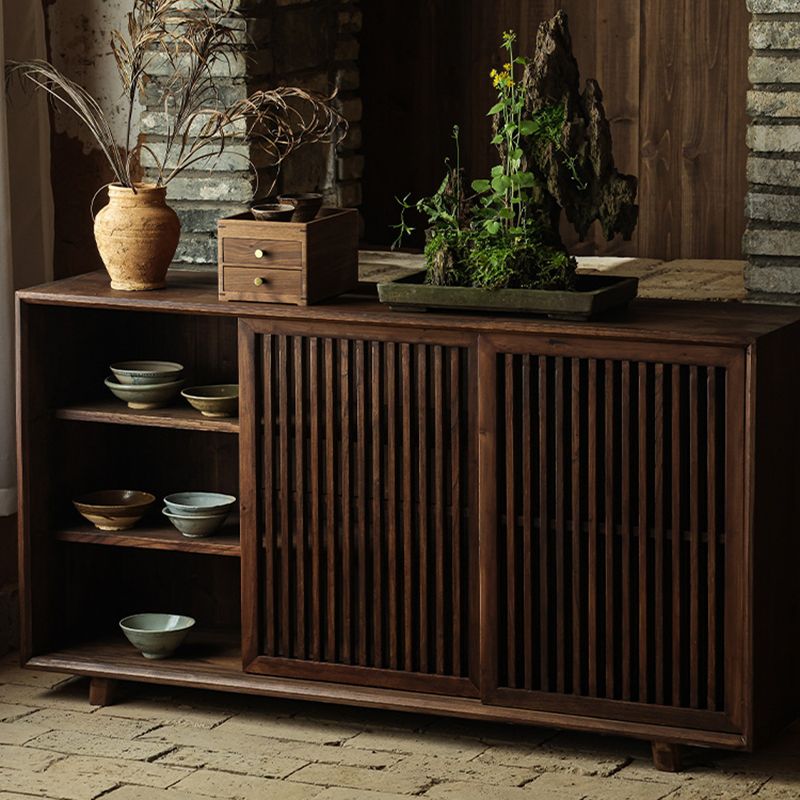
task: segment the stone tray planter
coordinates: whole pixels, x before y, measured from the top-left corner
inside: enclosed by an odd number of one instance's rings
[[[542,315],[554,319],[583,321],[591,319],[611,310],[623,307],[637,296],[638,278],[623,277],[578,275],[576,291],[509,289],[494,290],[468,287],[431,286],[424,283],[425,271],[392,281],[378,284],[379,300],[392,308],[425,310],[438,309],[476,311]]]

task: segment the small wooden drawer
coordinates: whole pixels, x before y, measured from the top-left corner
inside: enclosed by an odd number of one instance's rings
[[[223,291],[232,299],[284,303],[298,303],[302,295],[302,272],[298,270],[267,268],[259,270],[248,267],[244,268],[224,266],[222,276]]]
[[[223,264],[258,268],[293,269],[298,270],[302,268],[302,248],[300,242],[263,239],[243,238],[229,238],[223,240]]]
[[[351,209],[322,208],[317,218],[306,223],[264,221],[254,220],[248,211],[218,222],[219,270],[219,296],[222,300],[296,304],[305,305],[323,301],[343,293],[356,290],[358,285],[358,213]]]

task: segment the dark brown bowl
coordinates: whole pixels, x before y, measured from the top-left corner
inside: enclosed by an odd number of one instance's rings
[[[105,490],[88,493],[74,499],[73,503],[78,512],[102,531],[117,531],[126,530],[132,527],[140,520],[155,501],[155,496],[147,492],[132,490]]]
[[[280,203],[282,204],[265,204],[255,205],[251,207],[251,212],[256,220],[267,221],[291,221],[295,212],[294,205]]]
[[[322,205],[323,198],[321,194],[317,193],[298,193],[294,194],[285,194],[279,196],[279,202],[283,204],[292,205],[294,208],[294,213],[292,217],[292,222],[308,222],[316,217]]]

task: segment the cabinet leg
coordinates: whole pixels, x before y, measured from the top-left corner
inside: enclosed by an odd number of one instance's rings
[[[119,697],[120,684],[118,680],[101,678],[92,678],[90,681],[89,694],[89,703],[94,706],[104,706],[113,705]]]
[[[657,770],[672,772],[679,772],[682,768],[682,750],[680,745],[657,741],[652,741],[651,745],[652,749],[652,757],[654,766]]]

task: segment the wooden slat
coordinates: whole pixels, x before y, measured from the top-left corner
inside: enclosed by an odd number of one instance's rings
[[[621,563],[622,643],[621,647],[622,687],[622,699],[629,702],[632,698],[632,649],[633,629],[631,612],[632,594],[631,579],[631,454],[632,441],[631,412],[631,364],[626,359],[621,366],[621,413],[620,417],[621,429],[620,443],[621,449],[621,507],[622,511],[621,524]]]
[[[550,522],[548,496],[548,444],[547,440],[548,412],[547,398],[548,394],[547,357],[539,356],[538,361],[538,440],[539,522],[539,597],[540,637],[539,641],[540,657],[540,688],[545,691],[553,689],[550,679],[549,654],[549,622],[550,618],[549,601],[549,550],[548,545]]]
[[[523,684],[526,689],[533,689],[535,648],[534,635],[533,606],[533,539],[532,496],[534,489],[532,482],[532,463],[534,444],[532,437],[531,356],[524,353],[521,357],[521,436],[520,445],[522,461],[521,468],[522,491],[523,545],[522,593],[523,599],[523,626],[521,639],[523,647]]]
[[[462,451],[461,437],[462,387],[459,350],[451,347],[449,364],[450,384],[449,409],[451,462],[450,473],[451,497],[451,530],[452,540],[451,564],[452,610],[454,623],[452,627],[452,673],[459,676],[462,672],[462,659],[461,655],[462,641],[461,633],[464,609],[462,594],[462,565],[461,561],[462,541],[461,482],[463,478],[461,457]]]
[[[516,649],[517,635],[516,570],[516,530],[514,444],[516,434],[514,400],[514,355],[506,354],[504,358],[504,374],[505,422],[505,458],[504,475],[505,491],[506,593],[506,640],[507,674],[508,685],[513,687],[517,685],[517,653]]]
[[[336,503],[337,490],[336,473],[337,475],[336,421],[335,410],[342,411],[337,405],[336,388],[335,382],[341,377],[335,369],[335,346],[332,338],[325,338],[324,343],[325,406],[326,503],[326,545],[327,565],[326,644],[325,658],[330,661],[337,661],[337,648],[338,632],[337,625],[339,592],[337,590],[338,578],[342,571],[337,567],[337,528]]]
[[[664,476],[664,364],[655,364],[654,409],[654,557],[654,642],[655,664],[655,703],[666,704],[664,665],[665,656],[664,637],[664,494],[663,486]]]
[[[343,663],[352,663],[354,655],[353,642],[353,631],[355,620],[355,614],[353,606],[353,569],[352,546],[353,523],[351,473],[351,450],[352,442],[351,407],[350,342],[346,339],[337,341],[340,366],[340,391],[341,439],[340,453],[342,520],[341,580],[342,614],[341,648]]]
[[[262,457],[264,480],[264,513],[265,561],[264,589],[266,594],[265,623],[265,648],[268,655],[277,655],[276,631],[278,602],[276,590],[277,584],[274,560],[277,550],[277,522],[274,512],[274,504],[276,479],[274,457],[273,356],[273,336],[266,335],[262,338],[263,358],[262,386],[264,409],[264,439]]]
[[[639,655],[638,659],[639,673],[639,685],[638,698],[640,702],[649,702],[648,637],[648,608],[650,592],[648,577],[648,514],[649,502],[647,460],[648,433],[647,428],[647,365],[641,362],[638,366],[638,485],[637,483],[639,508],[638,531],[638,582],[639,604],[638,623]]]
[[[700,664],[699,660],[700,642],[700,545],[699,500],[700,489],[699,480],[700,473],[699,450],[698,367],[692,365],[689,370],[689,459],[690,541],[690,617],[689,621],[690,641],[690,703],[693,708],[698,708],[700,700]]]
[[[716,456],[717,438],[716,434],[717,418],[716,412],[717,396],[716,368],[710,367],[706,370],[707,378],[707,461],[706,465],[707,475],[707,562],[708,566],[707,587],[707,708],[712,711],[717,709],[716,688],[717,654],[716,640],[717,636],[717,490],[717,477]]]
[[[321,453],[321,432],[320,419],[324,411],[319,382],[319,363],[320,340],[313,336],[309,342],[307,383],[310,420],[309,425],[308,467],[310,476],[309,497],[309,534],[311,542],[311,590],[310,594],[311,608],[311,627],[309,655],[314,660],[320,660],[322,655],[321,628],[321,599],[323,595],[321,560],[321,547],[323,532],[321,521],[320,499],[322,494],[321,479],[322,462]]]
[[[572,607],[572,651],[573,655],[572,690],[575,695],[581,693],[581,668],[584,652],[581,622],[583,611],[581,600],[581,566],[583,549],[581,545],[582,534],[581,527],[581,465],[580,461],[581,449],[581,399],[580,360],[574,357],[571,361],[571,501],[572,553],[573,566],[571,583]]]
[[[384,587],[382,563],[383,551],[383,475],[382,407],[381,388],[383,379],[382,372],[381,343],[374,341],[370,343],[371,367],[371,427],[370,436],[372,447],[372,515],[370,527],[372,555],[372,665],[378,667],[383,666],[383,649]]]
[[[400,345],[401,363],[402,417],[403,423],[402,438],[403,534],[403,589],[404,607],[403,611],[404,629],[403,643],[405,669],[410,672],[414,667],[414,654],[415,646],[413,608],[413,532],[414,496],[412,477],[413,464],[412,447],[412,373],[411,345],[404,343]]]
[[[277,372],[278,392],[279,436],[278,449],[280,461],[280,500],[281,558],[280,578],[281,596],[281,640],[280,655],[287,657],[292,656],[291,639],[291,619],[292,605],[290,592],[291,588],[291,564],[289,490],[289,455],[290,449],[289,426],[289,407],[288,390],[290,381],[288,369],[287,337],[278,337],[278,368]]]
[[[425,345],[416,345],[417,361],[417,377],[418,445],[418,595],[419,611],[418,626],[419,670],[426,673],[429,669],[429,637],[428,622],[429,598],[427,569],[428,565],[428,466],[427,386],[427,349]]]
[[[296,637],[294,656],[301,658],[306,658],[306,565],[305,488],[306,465],[305,460],[305,418],[303,352],[303,338],[293,337],[294,368],[293,372],[294,404],[294,431],[295,435],[294,450],[295,462],[294,511],[294,535],[296,579],[295,595]]]
[[[565,504],[565,463],[564,456],[566,411],[564,405],[564,358],[558,355],[554,360],[555,402],[554,401],[555,459],[555,549],[557,606],[555,611],[556,615],[556,648],[557,690],[562,693],[566,691],[566,619],[568,608],[566,587]]]
[[[367,539],[367,483],[368,479],[366,471],[367,445],[367,432],[366,401],[367,391],[365,367],[365,342],[357,339],[354,343],[354,367],[355,371],[353,389],[356,405],[356,487],[357,547],[357,611],[356,623],[357,637],[356,648],[358,665],[368,666],[368,632],[367,628],[369,613],[372,603],[368,598],[367,575],[368,550]]]
[[[611,587],[616,587],[614,569],[615,548],[614,503],[614,452],[616,448],[616,442],[614,430],[614,407],[615,403],[614,382],[614,362],[607,359],[604,363],[605,394],[604,401],[604,508],[604,547],[605,641],[605,697],[615,697],[615,660],[617,652],[617,642],[615,634],[615,625],[614,592]]]
[[[587,592],[588,612],[588,643],[587,656],[588,678],[588,692],[590,696],[598,696],[598,624],[597,545],[598,526],[597,491],[597,380],[597,363],[595,359],[588,359],[588,402],[587,447],[588,456],[587,473],[587,489],[588,493],[587,518],[588,525],[587,560],[588,582]]]
[[[387,445],[386,459],[387,513],[387,557],[388,571],[387,580],[389,627],[388,647],[389,667],[395,669],[399,668],[399,636],[398,571],[400,567],[400,556],[397,539],[397,504],[398,500],[397,461],[398,446],[397,435],[397,415],[396,346],[392,341],[385,344],[386,370]]]
[[[672,590],[672,705],[681,705],[682,680],[681,613],[681,543],[682,537],[680,483],[681,477],[681,365],[673,365],[671,371],[672,395],[672,412],[671,416],[672,492],[671,526],[672,544],[671,574]]]
[[[434,430],[433,435],[434,448],[433,461],[433,517],[432,536],[435,583],[435,614],[436,630],[434,639],[436,672],[443,675],[445,671],[445,576],[446,554],[444,548],[447,522],[443,492],[445,480],[444,465],[444,383],[442,346],[436,344],[433,349],[432,389]],[[457,624],[457,620],[452,620],[452,624]]]

